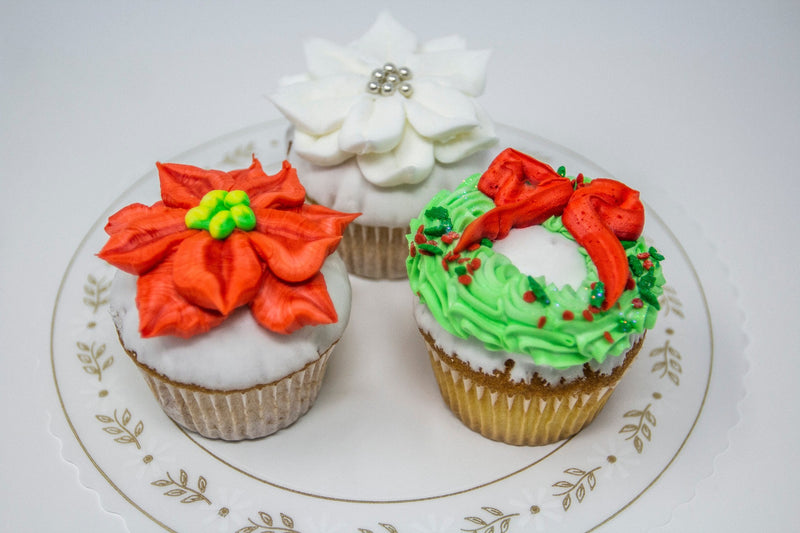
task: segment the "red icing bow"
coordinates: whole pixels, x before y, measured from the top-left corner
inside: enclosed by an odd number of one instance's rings
[[[171,334],[185,338],[204,332],[221,323],[236,308],[248,304],[257,322],[267,329],[280,333],[289,333],[303,326],[336,322],[337,316],[320,269],[327,256],[336,249],[345,227],[359,215],[338,212],[321,206],[304,204],[305,191],[288,161],[276,175],[266,175],[254,156],[249,168],[227,172],[176,164],[157,164],[163,200],[150,206],[135,204],[125,207],[110,217],[105,229],[110,238],[97,256],[125,271],[138,276],[136,302],[140,317],[140,332],[145,337]],[[197,206],[205,194],[213,190],[240,190],[247,194],[257,223],[251,231],[235,230],[225,239],[215,239],[205,229],[188,229],[185,221],[186,211]]]
[[[563,224],[579,244],[584,247],[597,268],[599,277],[605,286],[606,296],[602,307],[607,310],[614,304],[625,289],[628,278],[628,261],[620,240],[635,240],[640,236],[644,225],[644,210],[638,192],[617,181],[609,179],[595,179],[585,186],[580,179],[574,185],[569,179],[558,174],[549,166],[515,150],[508,148],[498,155],[479,180],[478,189],[494,200],[496,207],[480,216],[466,227],[454,251],[459,252],[484,238],[495,240],[504,238],[512,228],[521,228],[542,223],[552,215],[561,215]]]

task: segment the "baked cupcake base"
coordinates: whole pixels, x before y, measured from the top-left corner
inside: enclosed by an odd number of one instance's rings
[[[313,361],[284,378],[268,384],[258,385],[241,390],[214,390],[171,380],[138,361],[135,353],[124,349],[140,370],[150,389],[166,414],[179,425],[209,438],[237,441],[264,437],[291,425],[311,408],[321,387],[326,369],[334,344]]]
[[[445,353],[427,332],[420,330],[425,341],[433,370],[443,399],[454,414],[469,428],[490,439],[514,445],[540,445],[549,444],[572,436],[591,422],[610,397],[616,385],[639,351],[644,339],[643,334],[624,356],[624,362],[606,375],[584,366],[583,376],[567,383],[552,385],[535,376],[528,382],[510,381],[509,375],[513,362],[507,361],[505,371],[488,374],[474,370],[456,355]]]

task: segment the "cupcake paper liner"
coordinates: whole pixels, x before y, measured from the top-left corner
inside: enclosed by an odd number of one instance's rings
[[[152,392],[166,414],[181,426],[207,437],[228,440],[254,439],[269,435],[292,424],[311,408],[321,387],[329,358],[335,343],[318,357],[299,370],[277,381],[240,390],[214,390],[173,381],[137,361],[135,353],[128,352],[141,371]]]
[[[406,260],[408,253],[408,244],[405,236],[410,230],[406,227],[394,227],[361,225],[357,221],[349,224],[338,247],[338,252],[345,262],[350,273],[366,278],[381,279],[399,279],[407,277]]]
[[[423,332],[432,368],[443,399],[452,412],[469,428],[490,439],[516,445],[542,445],[552,443],[574,435],[591,422],[609,399],[616,385],[637,354],[643,341],[643,337],[634,344],[625,356],[625,361],[610,374],[600,374],[587,369],[582,377],[572,382],[554,386],[533,379],[530,383],[511,382],[501,375],[490,375],[475,371],[456,356],[443,352],[429,335]]]

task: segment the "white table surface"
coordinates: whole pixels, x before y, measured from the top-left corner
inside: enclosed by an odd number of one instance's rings
[[[735,310],[712,310],[725,320],[717,326],[746,334],[748,371],[742,378],[747,393],[739,407],[741,419],[729,432],[729,447],[702,468],[710,471],[673,511],[669,524],[642,522],[637,529],[663,532],[789,530],[796,527],[798,412],[795,394],[798,359],[798,214],[800,130],[800,7],[796,2],[491,2],[342,2],[335,12],[323,2],[0,2],[0,190],[4,199],[0,215],[0,336],[4,372],[0,376],[3,437],[0,441],[0,518],[6,531],[138,531],[141,523],[105,511],[98,495],[80,485],[77,469],[61,459],[59,442],[49,434],[49,412],[53,412],[48,363],[51,318],[59,283],[78,244],[102,211],[152,165],[225,133],[280,116],[266,97],[282,75],[304,71],[300,42],[314,35],[345,43],[361,35],[381,9],[387,9],[424,39],[457,32],[468,37],[471,48],[493,48],[486,91],[481,101],[495,121],[535,133],[586,156],[627,182],[656,183],[693,218],[727,271],[705,275],[728,276],[745,319]]]

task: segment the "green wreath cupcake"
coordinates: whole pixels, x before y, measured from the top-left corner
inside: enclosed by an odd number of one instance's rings
[[[411,288],[418,296],[413,313],[427,346],[432,366],[445,403],[470,428],[491,439],[518,445],[543,445],[572,436],[595,418],[641,347],[646,331],[655,325],[664,279],[660,262],[665,258],[643,240],[644,210],[638,192],[617,181],[605,179],[566,178],[563,167],[556,172],[551,167],[513,149],[505,149],[483,175],[474,174],[453,191],[440,191],[411,223],[407,267]]]

